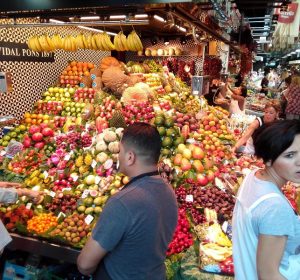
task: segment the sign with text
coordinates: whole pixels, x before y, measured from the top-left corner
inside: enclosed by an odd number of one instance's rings
[[[7,42],[1,41],[0,42],[0,61],[18,61],[39,62],[47,62],[51,63],[54,62],[54,54],[53,52],[49,53],[45,52],[36,52],[29,49],[26,43]]]
[[[288,7],[287,11],[280,11],[279,17],[278,18],[278,22],[282,23],[289,24],[294,22],[295,17],[298,7],[298,3],[292,3],[288,5]]]

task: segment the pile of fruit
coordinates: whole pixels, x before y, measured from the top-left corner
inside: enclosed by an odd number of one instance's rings
[[[212,223],[221,225],[224,221],[230,222],[235,201],[231,188],[227,188],[227,181],[236,189],[239,185],[243,169],[260,163],[255,159],[242,158],[238,160],[230,153],[230,146],[236,140],[227,126],[227,114],[218,108],[211,108],[201,99],[192,95],[191,90],[186,84],[167,71],[162,73],[162,66],[151,60],[131,65],[134,71],[150,72],[141,74],[148,84],[143,83],[138,75],[129,76],[124,73],[122,64],[114,58],[108,57],[100,63],[103,82],[107,86],[100,91],[85,87],[78,87],[78,83],[96,71],[94,65],[87,63],[71,62],[63,72],[59,84],[48,88],[43,94],[43,99],[37,102],[33,114],[27,112],[22,124],[14,129],[1,139],[3,153],[11,140],[20,140],[23,144],[23,149],[11,159],[5,158],[1,167],[1,180],[12,179],[16,175],[22,178],[22,187],[44,191],[45,197],[31,210],[24,209],[25,202],[21,198],[15,210],[5,207],[0,209],[9,230],[18,229],[17,223],[25,224],[29,233],[77,247],[83,246],[108,199],[120,191],[123,186],[129,181],[128,177],[118,173],[117,166],[123,129],[129,124],[142,121],[150,123],[156,127],[161,137],[162,147],[159,168],[160,174],[174,189],[180,209],[178,223],[175,234],[167,252],[169,259],[178,258],[194,245],[195,237],[191,234],[197,227],[215,232],[220,237],[213,241],[207,239],[207,235],[197,235],[204,251],[215,258],[205,258],[205,267],[218,263],[219,272],[233,273],[230,265],[231,249],[225,244],[231,236],[225,229],[222,236],[219,226],[209,227]],[[87,38],[91,44],[104,43],[108,40],[97,36],[81,37],[75,40],[84,44]],[[114,42],[116,48],[120,50],[125,48],[124,34],[120,33]],[[133,32],[126,40],[131,48],[139,49]],[[67,49],[73,49],[72,38],[67,37]],[[118,90],[128,83],[129,87],[120,94]],[[158,86],[165,92],[160,94]],[[57,44],[60,38],[56,36],[55,40]]]

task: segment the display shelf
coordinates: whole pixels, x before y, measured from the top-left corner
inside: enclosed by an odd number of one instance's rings
[[[146,58],[144,57],[148,58],[147,57],[153,58],[158,57],[156,58],[165,57],[202,57],[202,55],[191,54],[188,54],[184,55],[160,55],[160,56],[158,55],[154,56],[138,55],[137,56],[137,57],[141,57]]]
[[[0,127],[11,124],[15,123],[16,119],[15,117],[11,116],[0,116]]]
[[[40,256],[49,257],[54,259],[58,259],[63,261],[76,264],[76,261],[80,251],[76,249],[63,245],[55,244],[44,240],[40,240],[35,238],[22,236],[15,233],[11,233],[12,241],[7,247],[7,249],[12,250],[20,250],[40,255]]]

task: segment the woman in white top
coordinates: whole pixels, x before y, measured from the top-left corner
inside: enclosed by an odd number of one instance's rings
[[[258,129],[253,136],[253,141],[255,149],[255,155],[263,159],[266,168],[253,170],[245,178],[239,190],[233,216],[233,254],[235,274],[235,279],[240,280],[279,280],[283,279],[294,280],[300,280],[300,218],[282,192],[282,187],[289,181],[300,184],[300,120],[283,120],[268,124]]]
[[[232,152],[239,152],[247,154],[254,154],[254,150],[252,136],[256,129],[260,127],[264,124],[270,123],[278,119],[279,114],[280,110],[280,106],[275,103],[270,102],[265,105],[263,118],[258,117],[253,121],[245,132],[239,140],[237,141],[232,150]]]

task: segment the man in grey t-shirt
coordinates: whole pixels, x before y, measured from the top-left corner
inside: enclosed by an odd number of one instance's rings
[[[160,155],[161,143],[159,134],[155,128],[145,123],[137,123],[126,128],[120,146],[119,163],[121,172],[130,177],[130,182],[118,193],[109,199],[90,238],[78,258],[77,262],[79,271],[86,275],[94,274],[96,279],[131,280],[166,280],[164,262],[168,245],[173,236],[177,221],[177,207],[176,198],[172,188],[161,179],[157,172],[157,163]]]

